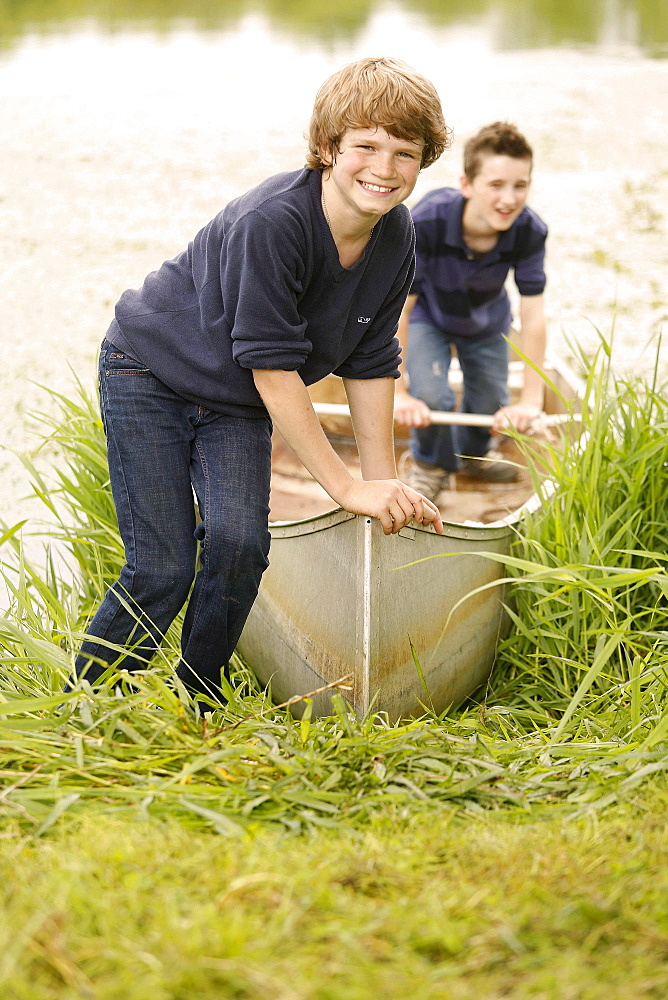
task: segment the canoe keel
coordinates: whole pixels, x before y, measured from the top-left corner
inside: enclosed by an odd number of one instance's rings
[[[414,523],[395,536],[384,536],[378,521],[339,510],[306,521],[273,525],[270,559],[258,596],[239,643],[239,652],[263,684],[270,684],[273,699],[282,702],[350,675],[351,690],[342,692],[359,717],[372,710],[386,713],[391,720],[422,714],[429,701],[410,650],[413,642],[435,712],[458,705],[486,681],[493,665],[497,643],[508,631],[509,619],[503,603],[505,587],[501,584],[477,594],[473,591],[504,576],[504,565],[477,554],[487,552],[507,554],[513,530],[508,524],[470,526],[446,523],[443,537]],[[314,696],[313,714],[331,715],[331,692]],[[296,704],[294,712],[301,715],[303,703]]]

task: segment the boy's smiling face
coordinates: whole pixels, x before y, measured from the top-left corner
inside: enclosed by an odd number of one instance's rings
[[[336,209],[340,212],[352,213],[360,219],[373,221],[409,197],[415,185],[421,166],[423,143],[397,138],[391,135],[381,127],[347,129],[340,141],[333,164],[325,170],[328,190],[336,197]]]
[[[532,162],[528,159],[519,159],[505,155],[483,155],[479,171],[472,180],[465,175],[461,179],[461,190],[467,200],[464,211],[464,226],[466,230],[480,236],[507,231],[518,217],[526,203],[530,187]]]

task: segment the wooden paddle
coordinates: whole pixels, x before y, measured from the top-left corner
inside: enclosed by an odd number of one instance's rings
[[[445,411],[431,411],[431,424],[436,425],[458,425],[484,427],[490,427],[493,423],[493,416],[486,414],[475,414]],[[346,404],[313,402],[313,408],[318,416],[331,416],[350,417],[350,411]],[[574,420],[580,419],[579,414],[541,414],[535,421],[542,427],[551,427]]]

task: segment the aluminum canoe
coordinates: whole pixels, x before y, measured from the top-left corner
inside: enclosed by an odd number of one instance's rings
[[[394,536],[385,536],[377,520],[332,508],[332,502],[278,441],[272,485],[272,511],[279,516],[286,510],[293,516],[272,522],[270,562],[237,649],[263,685],[270,685],[274,701],[282,703],[348,678],[344,696],[359,717],[371,710],[386,713],[390,721],[422,714],[427,706],[439,713],[462,702],[488,680],[494,663],[497,645],[509,630],[505,584],[480,589],[505,576],[503,564],[478,553],[507,554],[522,512],[541,503],[527,474],[518,485],[457,482],[457,489],[442,497],[444,535],[414,522]],[[551,360],[545,370],[557,392],[548,387],[546,411],[558,414],[578,395],[579,382],[564,364]],[[339,417],[334,417],[333,443],[353,467],[355,450]],[[332,689],[312,696],[314,715],[330,715]],[[297,702],[292,711],[300,715],[305,702]]]

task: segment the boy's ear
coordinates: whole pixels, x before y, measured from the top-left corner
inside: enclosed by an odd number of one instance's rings
[[[470,198],[472,193],[471,187],[472,179],[468,177],[469,176],[465,174],[460,177],[460,189],[465,199],[466,198]]]
[[[332,151],[327,144],[323,143],[320,147],[319,152],[320,158],[322,163],[325,168],[331,167],[333,164],[333,155]]]

